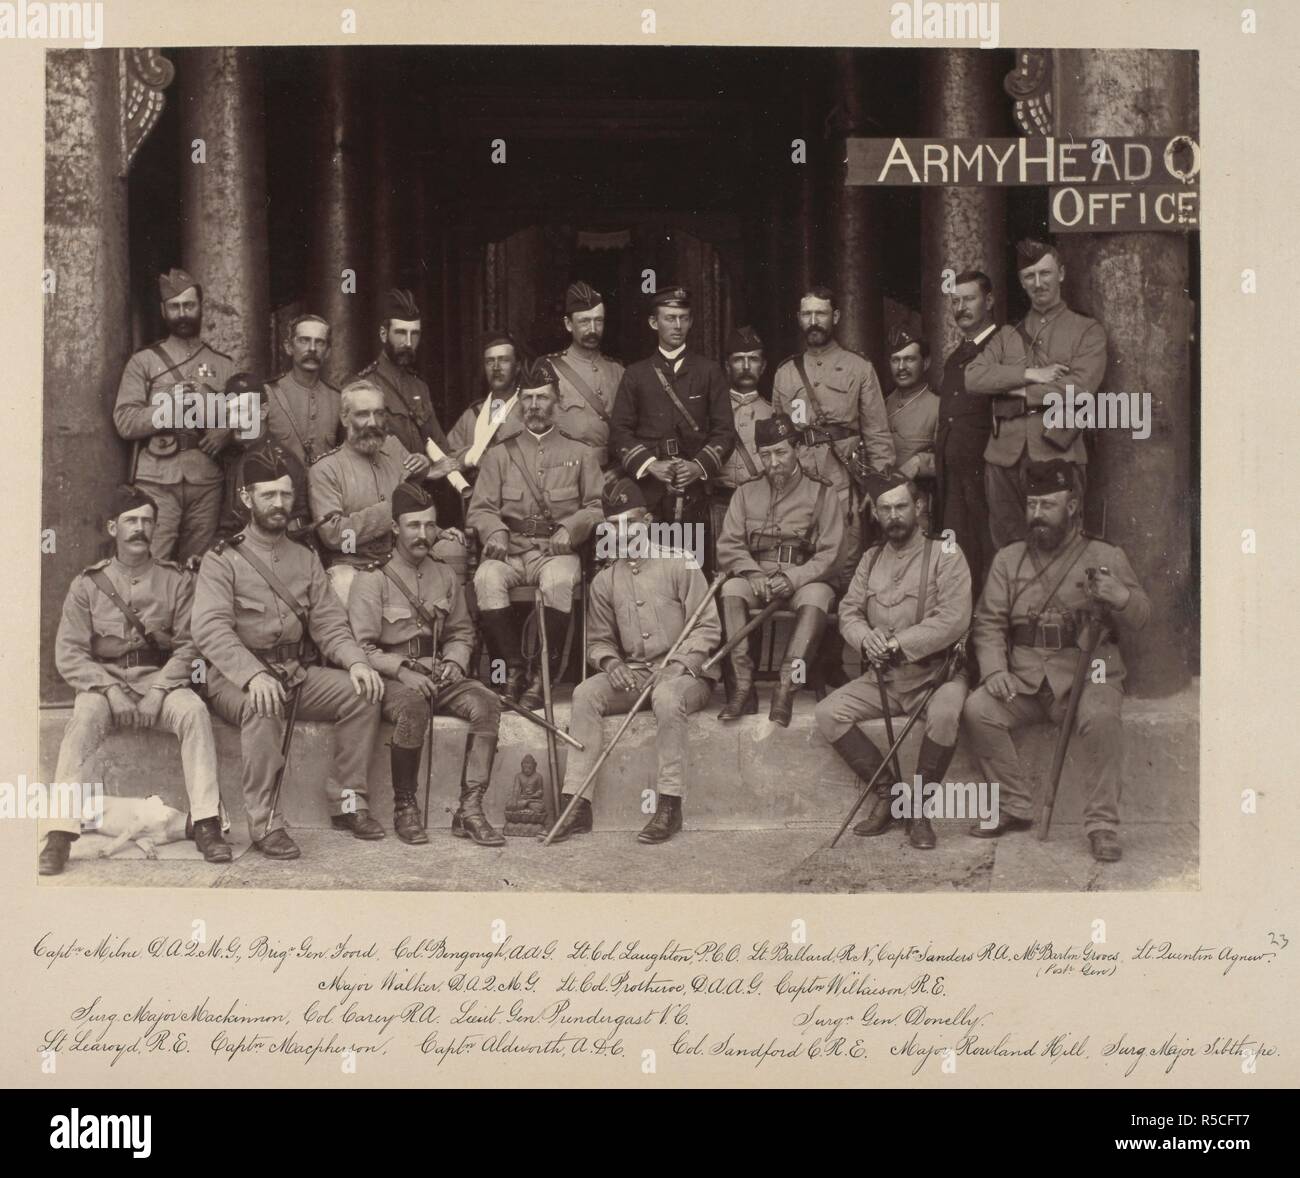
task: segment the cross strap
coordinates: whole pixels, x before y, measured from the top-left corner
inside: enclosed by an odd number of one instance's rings
[[[516,435],[505,440],[504,445],[507,455],[521,475],[537,503],[542,514],[548,521],[553,519],[549,503],[544,490],[537,482],[532,473],[523,460]]]
[[[297,619],[302,630],[300,641],[305,640],[309,637],[309,614],[263,561],[240,545],[232,545],[232,550],[236,552],[256,571],[261,575],[271,589],[288,607]]]
[[[390,568],[387,563],[381,566],[381,571],[393,585],[399,589],[424,624],[430,628],[436,645],[439,628],[438,622],[427,610],[421,601],[410,589]]]
[[[118,593],[102,569],[94,569],[87,574],[90,580],[108,597],[124,616],[133,629],[140,635],[151,648],[161,651],[161,646],[147,629],[139,615]]]
[[[699,433],[701,430],[678,396],[671,381],[662,368],[652,360],[651,365],[663,388],[675,407],[685,420],[693,432]]]
[[[610,423],[611,418],[592,389],[573,367],[561,357],[553,356],[550,361],[553,366],[570,381],[592,410],[596,412],[606,424]]]

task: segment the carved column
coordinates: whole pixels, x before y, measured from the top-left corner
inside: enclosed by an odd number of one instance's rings
[[[182,251],[184,264],[204,287],[204,337],[234,360],[238,368],[266,374],[271,371],[270,307],[268,261],[266,160],[263,85],[258,49],[228,47],[187,49],[178,53],[182,148],[188,157],[182,165]],[[201,139],[204,162],[195,162],[195,143]]]
[[[1066,263],[1066,295],[1069,305],[1102,321],[1111,346],[1103,390],[1151,394],[1152,434],[1142,441],[1127,431],[1108,429],[1096,431],[1097,472],[1107,507],[1107,539],[1124,547],[1153,602],[1152,620],[1133,643],[1128,689],[1149,697],[1174,693],[1189,681],[1189,651],[1197,639],[1198,606],[1195,570],[1191,566],[1191,519],[1198,506],[1192,495],[1191,444],[1197,421],[1189,371],[1191,305],[1186,291],[1189,264],[1187,239],[1179,233],[1061,234],[1058,240]],[[1113,49],[1102,51],[1061,50],[1056,53],[1057,132],[1063,136],[1197,134],[1195,54],[1168,51]]]
[[[122,51],[50,50],[46,62],[45,267],[52,271],[56,289],[45,296],[42,528],[52,530],[54,549],[41,557],[41,694],[43,699],[66,698],[71,694],[53,669],[52,649],[63,600],[72,576],[99,556],[106,540],[101,508],[112,488],[127,476],[128,449],[113,428],[111,414],[121,373],[130,351],[129,268],[127,244],[126,170],[137,149],[161,113],[164,88],[172,81],[173,66],[150,49]]]

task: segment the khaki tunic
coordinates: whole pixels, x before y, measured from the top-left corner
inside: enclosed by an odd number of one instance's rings
[[[300,385],[291,371],[267,385],[268,400],[266,412],[269,435],[282,448],[294,454],[303,465],[307,466],[337,445],[340,437],[340,391],[322,380],[310,389]]]
[[[392,493],[407,476],[402,464],[408,453],[396,437],[390,435],[373,455],[363,455],[346,443],[322,457],[307,470],[313,519],[320,520],[337,512],[336,517],[318,525],[317,532],[325,546],[330,550],[328,561],[362,565],[388,555],[393,546],[391,502]],[[349,528],[355,551],[350,553],[341,551]]]
[[[621,363],[600,353],[593,359],[590,354],[574,345],[562,352],[554,354],[551,359],[561,359],[581,377],[604,409],[604,418],[592,407],[562,369],[554,366],[560,386],[555,422],[568,435],[594,448],[602,469],[608,464],[609,417],[612,413],[616,394],[625,369]]]
[[[771,417],[776,410],[756,391],[742,394],[733,389],[729,392],[732,409],[736,438],[735,448],[727,459],[716,482],[723,487],[735,488],[755,478],[762,477],[762,468],[754,438],[756,423]],[[753,466],[752,471],[742,454],[748,454]]]
[[[390,360],[386,352],[381,352],[378,358],[348,380],[347,384],[363,379],[378,385],[384,392],[389,432],[410,452],[425,454],[425,441],[430,438],[446,452],[448,448],[447,439],[436,417],[427,384],[415,373],[401,369]]]
[[[940,397],[927,386],[920,390],[895,390],[886,400],[886,408],[895,451],[895,465],[900,468],[913,457],[919,455],[920,461],[914,477],[935,477],[935,441],[938,424]]]

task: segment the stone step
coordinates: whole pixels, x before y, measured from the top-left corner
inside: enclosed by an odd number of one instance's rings
[[[786,730],[766,720],[768,702],[764,691],[759,713],[724,725],[714,718],[723,698],[719,687],[708,710],[691,718],[686,810],[691,828],[720,830],[779,828],[843,817],[852,803],[855,777],[815,728],[812,693],[798,695],[792,725]],[[1122,809],[1125,822],[1198,821],[1198,698],[1195,689],[1163,700],[1127,700],[1125,707],[1125,792]],[[126,731],[112,733],[98,754],[95,775],[110,795],[141,796],[157,793],[170,805],[187,808],[177,740],[166,732]],[[594,803],[595,825],[600,830],[637,830],[644,824],[643,793],[654,789],[656,725],[648,710],[637,717],[598,775]],[[313,829],[330,825],[323,787],[329,775],[333,742],[330,725],[301,721],[296,728],[281,806],[291,825]],[[546,776],[546,745],[543,731],[509,711],[502,718],[499,749],[484,810],[499,827],[523,756],[530,753]],[[430,827],[447,827],[456,804],[466,731],[463,721],[441,717],[435,720]],[[240,835],[245,831],[238,730],[213,717],[224,802]],[[387,827],[391,825],[392,795],[389,771],[390,726],[384,724],[372,758],[369,780],[372,813]],[[72,708],[66,706],[41,708],[41,770],[45,781],[54,774],[58,747]],[[1027,767],[1041,779],[1049,768],[1056,730],[1039,725],[1021,734],[1018,744]],[[1081,821],[1080,767],[1073,752],[1067,758],[1054,818],[1064,823]],[[973,783],[982,777],[961,741],[946,779]],[[899,760],[906,775],[914,768],[920,739],[919,723],[906,740]],[[571,688],[561,687],[555,709],[558,724],[567,726]],[[883,749],[884,724],[877,720],[862,727]],[[612,716],[604,724],[605,739],[611,738],[622,718]],[[560,742],[561,774],[568,746]]]

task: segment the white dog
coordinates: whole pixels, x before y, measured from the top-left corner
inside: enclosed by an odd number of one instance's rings
[[[134,842],[148,859],[157,859],[156,847],[192,837],[188,814],[165,804],[157,794],[142,798],[124,797],[103,797],[102,814],[98,823],[83,821],[82,831],[107,835],[113,840],[98,852],[98,858],[110,858],[130,842]]]

